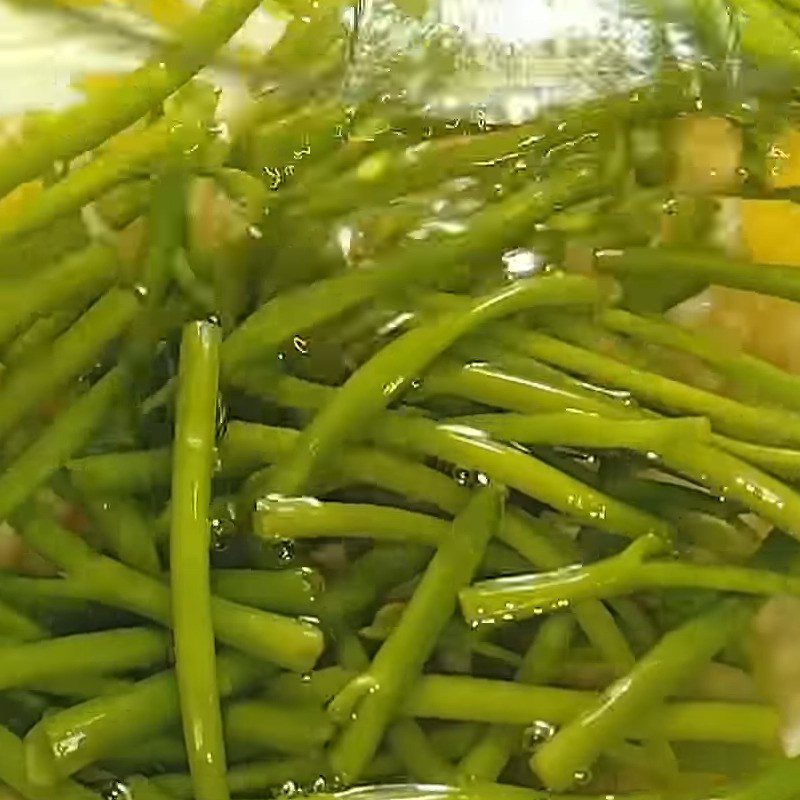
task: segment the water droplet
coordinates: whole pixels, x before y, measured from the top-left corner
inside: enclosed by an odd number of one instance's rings
[[[140,298],[143,299],[147,297],[149,293],[149,289],[143,284],[137,284],[133,286],[135,294]]]
[[[546,721],[542,720],[537,720],[523,731],[522,746],[524,752],[531,753],[539,746],[550,740],[556,733],[557,727]]]

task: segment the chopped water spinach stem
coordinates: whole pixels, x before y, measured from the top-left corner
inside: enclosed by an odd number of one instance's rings
[[[212,323],[192,323],[186,327],[182,336],[173,463],[170,556],[171,613],[176,659],[176,674],[185,742],[197,800],[224,800],[229,796],[225,775],[227,767],[219,695],[217,689],[216,661],[210,589],[210,523],[209,514],[216,419],[221,331]]]
[[[522,664],[516,672],[515,679],[521,682],[546,684],[557,675],[561,663],[569,651],[574,631],[574,619],[566,614],[552,616],[544,622],[525,653]],[[494,725],[489,727],[483,735],[459,762],[459,773],[468,781],[488,781],[497,780],[516,751],[519,743],[528,732],[515,727]],[[535,742],[546,739],[554,732],[547,722],[534,723],[531,734]]]
[[[478,566],[489,539],[498,525],[503,512],[503,493],[495,487],[485,487],[478,490],[474,497],[452,524],[426,569],[397,626],[380,648],[367,669],[340,691],[329,706],[330,715],[344,725],[330,752],[330,762],[335,773],[348,783],[357,780],[377,750],[385,730],[402,698],[403,691],[420,671],[435,644],[439,634],[455,609],[457,588],[469,582]]]
[[[44,514],[37,514],[21,528],[24,541],[58,567],[72,583],[71,596],[131,612],[166,627],[170,625],[170,589],[157,579],[139,572],[95,551],[78,535],[64,528]],[[322,635],[314,625],[304,620],[254,609],[212,595],[211,604],[215,633],[220,642],[260,660],[301,671],[311,668],[316,662],[322,648]]]
[[[588,709],[562,728],[539,748],[531,758],[531,765],[546,786],[555,790],[566,789],[575,782],[575,777],[581,770],[590,769],[599,753],[619,738],[621,729],[659,705],[674,689],[679,681],[712,657],[728,642],[729,638],[742,629],[747,610],[738,601],[725,601],[715,608],[668,633],[637,663],[629,674],[613,684],[604,692],[596,705]]]
[[[521,619],[557,609],[569,604],[591,598],[607,599],[649,589],[683,589],[688,588],[750,595],[799,594],[800,580],[794,576],[746,567],[684,563],[674,558],[653,558],[664,553],[664,542],[651,535],[638,540],[620,554],[585,566],[577,564],[549,572],[500,578],[478,583],[462,591],[460,598],[465,617],[470,621],[480,623],[500,620]]]
[[[180,702],[175,672],[170,670],[151,676],[118,693],[89,699],[44,718],[28,732],[24,740],[26,759],[31,772],[41,776],[40,782],[62,780],[88,766],[112,758],[119,749],[129,747],[134,748],[152,736],[173,729],[180,720]],[[258,684],[265,674],[262,666],[226,651],[218,656],[216,674],[219,695],[224,698],[235,696]]]
[[[433,360],[461,337],[488,321],[536,306],[593,304],[601,298],[599,287],[578,277],[555,276],[522,281],[476,300],[466,312],[447,314],[400,337],[383,349],[352,376],[335,399],[326,405],[303,432],[289,457],[281,461],[264,476],[262,489],[258,478],[251,479],[253,496],[273,492],[289,495],[304,491],[317,471],[340,441],[347,438],[353,427],[368,420],[384,408]]]

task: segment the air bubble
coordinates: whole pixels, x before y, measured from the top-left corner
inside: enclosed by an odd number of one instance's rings
[[[592,779],[592,774],[590,770],[579,770],[574,773],[573,777],[575,785],[580,787],[584,787],[591,783]]]
[[[308,340],[298,335],[293,337],[293,344],[296,351],[303,355],[308,355],[309,349],[309,344]]]
[[[296,552],[294,540],[283,539],[275,544],[275,554],[279,561],[286,563],[292,562],[295,558]]]
[[[522,747],[525,753],[532,753],[536,748],[553,738],[557,730],[556,726],[544,720],[537,720],[523,731],[522,740]]]
[[[218,444],[225,436],[227,432],[230,416],[229,410],[221,395],[218,395],[216,402],[215,437]]]
[[[133,800],[133,795],[130,787],[122,781],[117,779],[112,781],[107,787],[103,793],[104,800]]]
[[[301,788],[294,780],[289,780],[284,783],[279,790],[278,797],[283,798],[291,798],[301,794]]]
[[[283,184],[283,176],[280,170],[274,167],[268,166],[264,166],[263,171],[265,178],[268,178],[270,182],[269,186],[270,190],[276,190]]]
[[[458,486],[469,487],[473,486],[476,480],[476,477],[474,473],[466,469],[460,468],[456,468],[453,473],[453,477]]]
[[[403,384],[403,378],[397,378],[396,380],[388,382],[382,387],[383,394],[388,397],[393,396]]]
[[[227,123],[223,121],[208,126],[208,132],[213,136],[225,142],[230,142],[231,140],[230,129]]]
[[[211,547],[214,552],[223,552],[228,548],[233,532],[234,534],[232,521],[220,518],[213,518],[210,522]]]
[[[674,215],[678,213],[679,207],[678,201],[674,198],[668,198],[662,205],[662,209],[664,214],[670,216]]]
[[[545,259],[539,254],[532,250],[527,248],[517,248],[505,252],[502,256],[502,260],[507,277],[516,278],[530,277],[541,270],[545,263]]]

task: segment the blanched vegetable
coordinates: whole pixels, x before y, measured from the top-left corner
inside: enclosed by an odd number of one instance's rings
[[[800,594],[800,421],[797,376],[723,339],[677,325],[667,307],[709,284],[800,302],[797,268],[730,258],[712,233],[718,201],[707,191],[788,192],[790,187],[740,173],[779,131],[791,109],[797,7],[786,1],[769,40],[772,0],[659,7],[660,40],[675,41],[675,20],[691,20],[709,55],[739,25],[745,62],[776,65],[772,86],[745,80],[723,91],[702,71],[674,70],[669,58],[650,64],[636,89],[539,112],[519,125],[433,118],[405,93],[352,85],[369,19],[335,2],[287,2],[287,35],[267,54],[228,49],[224,63],[246,64],[253,96],[229,124],[219,119],[217,91],[194,78],[255,9],[253,0],[209,0],[199,9],[153,6],[166,29],[185,25],[166,50],[132,74],[90,89],[86,103],[30,123],[22,142],[0,148],[0,364],[0,781],[27,799],[219,800],[301,793],[327,800],[510,800],[784,798],[797,770],[794,760],[793,670],[775,636],[763,636],[764,613]],[[432,52],[440,45],[432,11],[414,9]],[[759,654],[748,652],[749,621],[755,613]],[[377,76],[403,80],[405,60]]]

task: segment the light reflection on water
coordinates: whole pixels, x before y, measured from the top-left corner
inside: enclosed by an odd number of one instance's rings
[[[483,107],[488,122],[521,122],[542,108],[567,102],[574,103],[602,94],[633,89],[650,78],[661,52],[656,45],[655,27],[647,16],[632,10],[624,0],[576,0],[568,4],[539,0],[439,0],[419,19],[406,16],[389,0],[366,0],[362,5],[349,83],[355,89],[377,79],[387,81],[393,91],[425,105],[440,115],[474,114],[476,106]]]

